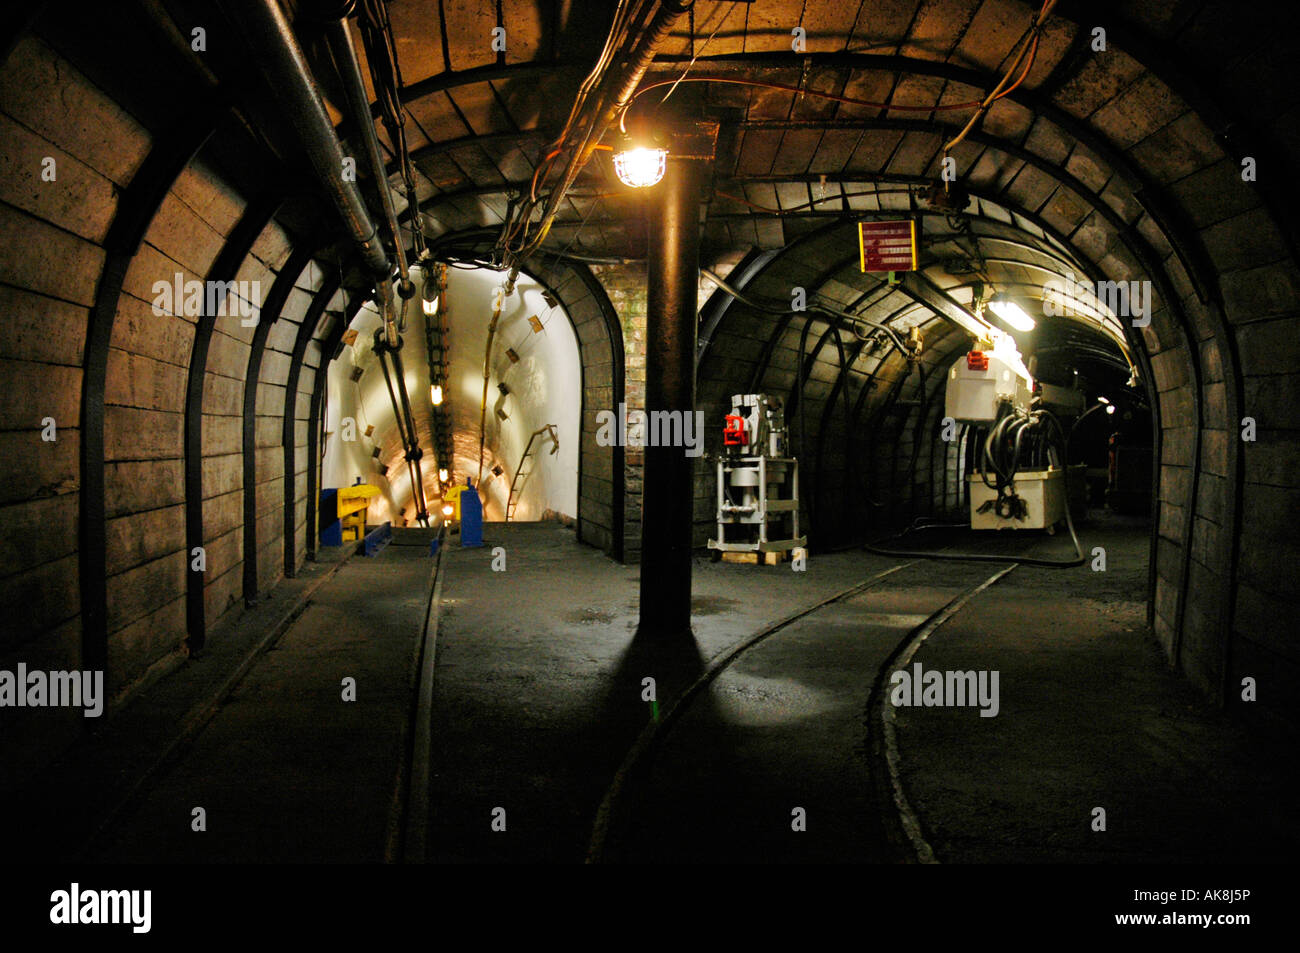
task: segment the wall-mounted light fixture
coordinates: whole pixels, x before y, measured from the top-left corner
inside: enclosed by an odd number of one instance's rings
[[[425,276],[422,288],[422,305],[423,313],[427,316],[434,316],[437,310],[438,286],[430,266],[425,269]]]
[[[439,406],[443,403],[443,389],[441,385],[436,383],[431,385],[431,401],[434,407]]]
[[[1013,330],[1024,332],[1032,331],[1036,324],[1034,319],[1017,303],[1004,293],[999,293],[990,298],[986,308]]]

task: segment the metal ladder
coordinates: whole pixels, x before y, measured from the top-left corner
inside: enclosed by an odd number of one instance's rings
[[[531,434],[528,443],[513,477],[510,487],[506,511],[506,522],[512,521],[518,503],[518,494],[522,487],[521,476],[526,479],[531,471],[524,471],[525,462],[533,455],[532,448],[537,437],[548,432],[553,442],[553,446],[550,452],[553,456],[559,449],[558,438],[554,424],[547,424]]]

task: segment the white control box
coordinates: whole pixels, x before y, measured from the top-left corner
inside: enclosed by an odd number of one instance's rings
[[[1016,364],[996,351],[971,351],[961,357],[949,370],[945,396],[945,414],[957,421],[991,423],[997,419],[999,403],[1008,399],[1017,410],[1028,411],[1031,396],[1030,383],[1020,372]]]
[[[1014,483],[1015,492],[1026,504],[1027,511],[1024,519],[999,517],[992,506],[984,512],[978,512],[985,503],[996,499],[997,492],[985,484],[979,475],[973,474],[968,477],[972,529],[1047,529],[1065,518],[1066,498],[1064,472],[1060,469],[1021,471],[1015,474]]]

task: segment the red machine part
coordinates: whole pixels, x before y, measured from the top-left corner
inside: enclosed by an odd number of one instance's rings
[[[967,365],[970,370],[985,371],[989,368],[989,359],[987,353],[977,350],[973,350],[967,353]]]
[[[746,427],[746,417],[728,414],[725,418],[725,423],[723,437],[725,446],[743,446],[748,444],[748,433]]]

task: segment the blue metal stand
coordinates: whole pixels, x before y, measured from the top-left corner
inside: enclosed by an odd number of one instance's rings
[[[482,505],[477,492],[473,487],[472,482],[467,479],[467,489],[459,496],[460,520],[460,534],[462,547],[475,547],[483,545],[482,537],[483,519]]]
[[[392,538],[392,527],[391,522],[386,522],[367,533],[362,541],[362,555],[368,557],[375,556]]]

